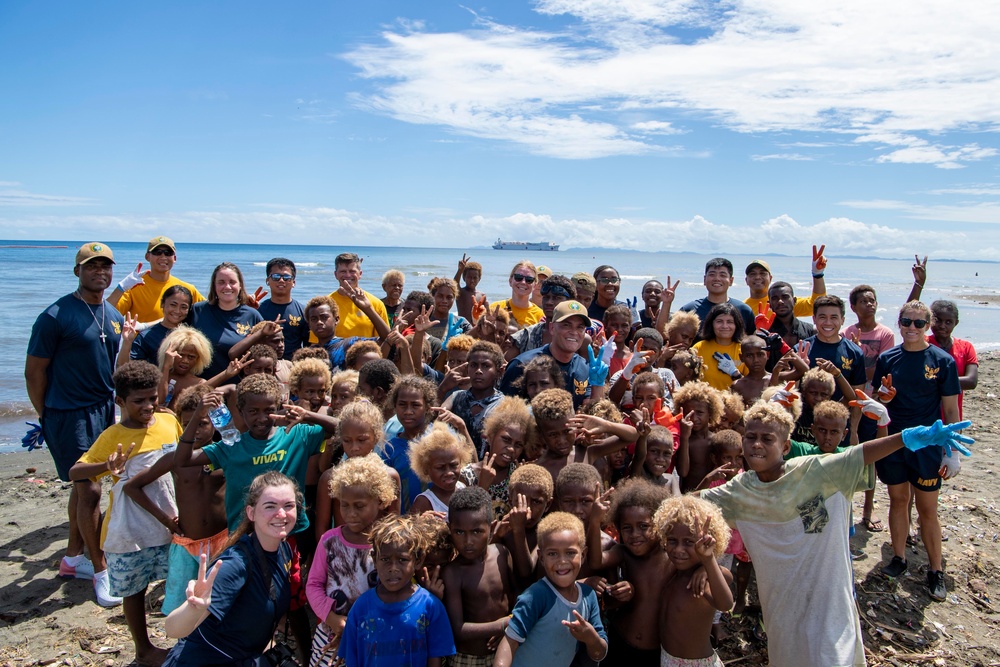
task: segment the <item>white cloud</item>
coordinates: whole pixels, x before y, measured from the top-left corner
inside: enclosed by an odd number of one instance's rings
[[[756,155],[752,155],[751,158],[754,161],[769,161],[774,160],[797,161],[813,161],[815,158],[797,153],[782,153],[780,154]]]
[[[435,33],[413,23],[405,30],[385,30],[382,42],[359,47],[344,56],[375,89],[356,97],[360,105],[406,122],[439,125],[467,135],[520,144],[533,153],[573,159],[656,151],[656,138],[618,115],[624,110],[641,110],[649,122],[674,123],[680,119],[701,120],[741,132],[827,131],[867,135],[869,144],[898,146],[899,137],[980,129],[993,132],[1000,128],[1000,108],[994,102],[1000,82],[1000,4],[966,0],[945,4],[929,0],[873,2],[850,0],[832,5],[780,0],[744,0],[730,4],[695,0],[537,0],[538,13],[568,16],[569,26],[551,33],[478,20],[465,32]],[[949,168],[996,155],[996,150],[974,144],[954,145],[925,142],[880,155],[880,162],[924,163]]]
[[[194,211],[146,216],[98,216],[90,215],[21,217],[5,222],[7,238],[62,239],[68,236],[121,237],[121,230],[128,230],[129,237],[140,240],[169,228],[174,239],[227,243],[233,239],[233,230],[253,229],[258,238],[293,240],[308,235],[312,243],[335,245],[371,245],[380,238],[393,245],[415,247],[439,246],[432,239],[453,239],[456,245],[488,244],[498,237],[546,239],[560,243],[564,248],[595,247],[640,250],[751,254],[773,252],[802,256],[808,253],[812,244],[826,244],[829,254],[904,257],[934,247],[936,256],[969,259],[994,259],[1000,244],[1000,227],[992,226],[972,237],[952,229],[924,230],[872,224],[848,218],[833,218],[805,226],[785,214],[753,225],[721,224],[696,216],[688,220],[631,219],[627,217],[596,219],[569,219],[531,212],[519,212],[504,216],[452,215],[446,210],[402,216],[383,216],[327,207],[303,207],[263,204],[246,211]],[[461,240],[455,236],[455,229],[462,229]]]
[[[931,190],[927,194],[938,195],[947,195],[954,194],[976,196],[1000,196],[1000,186],[983,185],[981,186],[973,186],[953,188],[946,188]]]
[[[1000,202],[984,202],[948,205],[928,205],[892,200],[855,200],[839,202],[841,205],[861,209],[896,211],[901,212],[903,218],[948,222],[982,223],[995,225],[1000,224]]]
[[[679,134],[684,134],[685,131],[675,127],[670,122],[656,121],[644,121],[631,124],[631,128],[639,133],[648,134],[674,135]]]
[[[50,195],[34,193],[18,188],[22,184],[15,182],[0,182],[0,198],[0,207],[50,207],[83,206],[98,204],[96,200],[88,198],[59,195]]]

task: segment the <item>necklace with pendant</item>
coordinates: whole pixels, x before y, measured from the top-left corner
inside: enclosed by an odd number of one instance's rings
[[[94,312],[90,307],[90,306],[83,298],[78,289],[74,294],[84,303],[95,322],[99,327],[100,331],[99,337],[103,345],[106,341],[106,334],[104,328],[106,313],[106,303],[102,298],[102,317],[99,323]]]

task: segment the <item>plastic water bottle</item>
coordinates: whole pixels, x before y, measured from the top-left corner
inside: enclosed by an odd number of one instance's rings
[[[209,416],[212,423],[216,430],[220,433],[223,443],[229,446],[240,440],[240,433],[233,424],[231,414],[226,405],[222,405],[210,411]]]
[[[172,378],[169,382],[168,387],[166,393],[164,404],[169,405],[172,399],[174,392],[176,384],[176,380]]]

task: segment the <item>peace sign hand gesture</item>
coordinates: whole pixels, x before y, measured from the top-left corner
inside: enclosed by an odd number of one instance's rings
[[[118,443],[115,451],[107,458],[107,468],[110,473],[115,476],[120,476],[124,473],[125,465],[136,446],[136,442],[132,442],[126,451],[123,454],[123,445]]]
[[[259,308],[260,304],[269,293],[260,286],[259,286],[252,295],[247,295],[248,302],[247,304],[255,309]]]
[[[478,486],[484,489],[488,490],[496,476],[496,469],[493,467],[496,459],[496,454],[488,453],[481,463],[478,478]]]
[[[203,553],[199,558],[199,569],[197,579],[189,581],[186,592],[187,598],[187,603],[191,606],[202,611],[207,610],[211,604],[211,594],[213,585],[217,575],[222,565],[221,561],[217,561],[212,568],[210,572],[207,572],[207,556]]]
[[[698,537],[694,547],[696,552],[703,563],[707,563],[715,558],[715,547],[716,541],[710,531],[712,517],[708,517],[703,525],[700,522],[699,518],[695,517],[694,523],[693,534]]]

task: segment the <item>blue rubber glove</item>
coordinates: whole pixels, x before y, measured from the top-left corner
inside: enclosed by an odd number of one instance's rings
[[[726,374],[735,379],[741,376],[734,361],[728,353],[721,353],[717,352],[713,354],[713,358],[716,362],[719,371]]]
[[[630,300],[626,298],[626,303],[629,307],[632,320],[632,324],[640,321],[640,317],[639,313],[637,309],[638,297],[634,297]]]
[[[29,451],[36,449],[40,449],[44,444],[44,439],[40,424],[29,422],[24,422],[30,427],[21,441],[22,447],[25,447]]]
[[[592,346],[587,346],[589,370],[589,385],[595,387],[599,386],[604,387],[609,371],[609,365],[603,362],[601,358],[595,357]]]
[[[972,445],[976,439],[957,432],[970,426],[972,422],[967,420],[946,425],[939,419],[931,426],[920,426],[904,429],[901,434],[905,447],[913,452],[929,446],[942,446],[945,450],[945,456],[950,456],[954,449],[966,456],[971,456],[971,452],[965,445]]]
[[[453,313],[449,313],[445,335],[442,341],[442,350],[447,350],[447,341],[451,338],[462,333],[462,329],[461,324],[462,318],[457,316]]]

